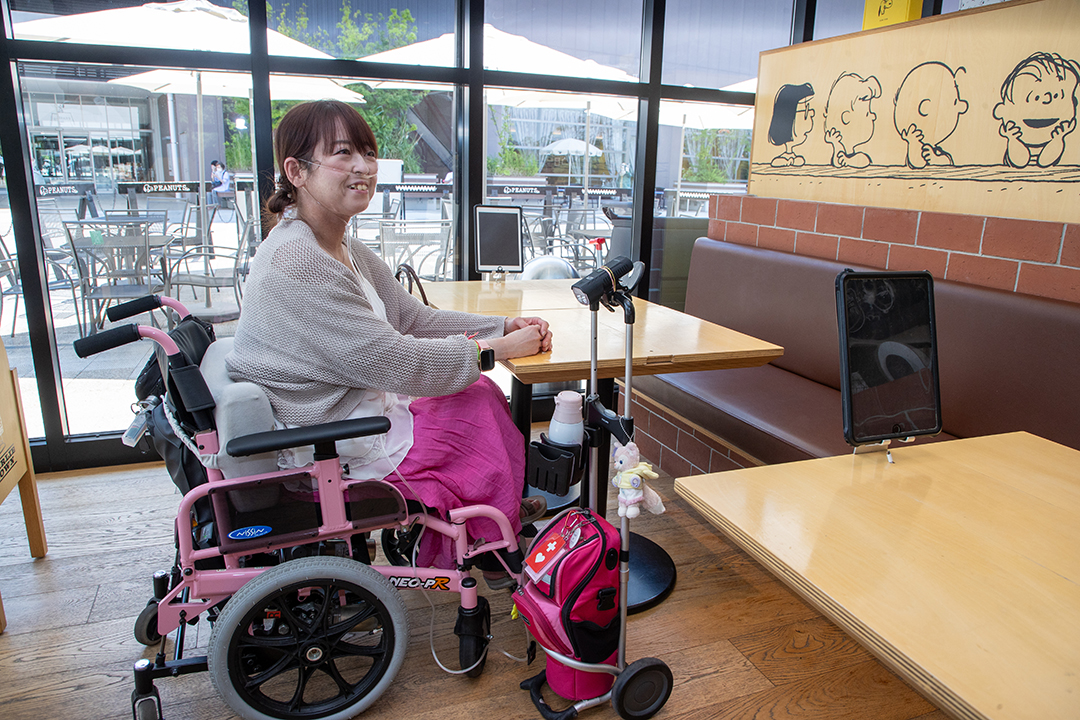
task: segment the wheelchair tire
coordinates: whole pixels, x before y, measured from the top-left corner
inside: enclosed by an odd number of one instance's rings
[[[472,678],[477,678],[482,674],[486,663],[486,654],[489,642],[490,630],[490,606],[486,598],[481,595],[478,599],[478,608],[473,616],[461,617],[466,612],[459,608],[459,617],[458,624],[455,628],[455,634],[459,634],[459,663],[462,670],[469,669],[465,676]]]
[[[336,557],[314,557],[292,561],[266,570],[232,596],[214,624],[209,644],[208,663],[212,684],[230,708],[246,720],[347,720],[369,708],[392,683],[404,660],[409,636],[407,612],[399,594],[380,573],[355,561]]]
[[[642,658],[628,665],[617,677],[611,691],[611,703],[618,716],[626,720],[643,720],[650,718],[662,709],[669,698],[673,688],[673,676],[667,665],[661,660],[654,658]]]
[[[158,604],[156,599],[152,599],[140,613],[136,620],[134,627],[134,637],[140,643],[147,646],[153,646],[158,644],[161,639],[161,635],[158,629]]]

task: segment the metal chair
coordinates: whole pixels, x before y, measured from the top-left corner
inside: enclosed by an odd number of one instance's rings
[[[450,236],[452,221],[442,220],[384,220],[380,222],[379,244],[380,254],[386,263],[393,269],[402,264],[411,264],[422,278],[436,280],[446,279],[447,269],[452,264]]]
[[[164,214],[129,215],[125,217],[116,215],[109,219],[98,219],[87,221],[63,222],[73,256],[82,297],[83,313],[88,332],[92,333],[103,326],[105,310],[110,303],[134,299],[159,292],[164,286],[163,273],[156,270],[159,259],[155,250],[160,250],[165,244],[165,236],[155,234],[152,248],[151,228],[163,228],[165,223]]]
[[[170,259],[165,277],[165,294],[181,300],[179,291],[173,296],[173,289],[185,286],[191,287],[193,296],[197,298],[195,288],[204,288],[208,295],[211,290],[233,288],[238,310],[242,302],[242,285],[247,276],[250,259],[254,254],[256,245],[253,223],[249,217],[239,235],[237,248],[207,245],[200,245],[189,249]],[[201,269],[193,272],[192,267]]]
[[[18,305],[23,292],[17,259],[9,253],[4,243],[0,241],[0,324],[2,324],[3,304],[7,297],[14,297],[14,314],[10,336],[14,337],[18,315]],[[59,262],[47,253],[45,259],[47,275],[47,287],[50,292],[66,290],[70,292],[80,336],[85,336],[82,316],[80,314],[77,293],[78,280],[70,274],[70,264],[63,262]],[[71,258],[65,255],[70,263]]]

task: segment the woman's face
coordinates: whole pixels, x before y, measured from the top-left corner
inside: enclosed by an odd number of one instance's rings
[[[370,148],[355,149],[340,130],[329,151],[320,143],[310,162],[301,161],[302,181],[299,191],[301,205],[308,205],[304,199],[315,199],[314,207],[306,208],[307,212],[317,212],[321,209],[329,211],[339,218],[348,218],[366,210],[375,192],[377,169],[376,152]]]

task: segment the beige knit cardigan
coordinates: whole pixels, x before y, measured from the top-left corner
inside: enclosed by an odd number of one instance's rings
[[[360,403],[364,389],[371,388],[414,396],[436,396],[457,393],[478,379],[477,346],[466,334],[486,338],[502,336],[506,318],[431,309],[405,291],[382,260],[361,242],[349,242],[349,249],[357,270],[373,285],[386,307],[387,322],[376,317],[355,273],[320,248],[310,228],[301,221],[285,219],[276,226],[260,246],[251,264],[232,352],[225,359],[231,379],[256,383],[266,391],[277,419],[291,425],[306,425],[343,419]]]

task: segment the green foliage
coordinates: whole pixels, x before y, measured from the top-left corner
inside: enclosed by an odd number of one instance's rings
[[[499,142],[499,152],[496,156],[487,158],[487,170],[490,175],[515,176],[529,177],[537,175],[539,171],[539,164],[537,159],[526,155],[516,148],[513,139],[513,130],[509,110],[503,110],[501,123],[495,115],[495,109],[490,109],[494,121]]]
[[[267,2],[268,25],[280,33],[338,58],[355,59],[413,43],[417,37],[417,28],[410,10],[391,9],[389,16],[353,11],[349,0],[342,0],[341,17],[337,24],[339,32],[336,44],[324,28],[310,29],[306,3],[302,3],[290,19],[288,11],[290,4],[286,2],[275,8],[271,2]],[[358,83],[347,87],[365,96],[366,104],[358,108],[375,133],[381,157],[404,160],[404,172],[421,172],[422,168],[416,149],[419,138],[415,124],[408,120],[408,111],[422,100],[427,93],[421,91],[377,89]],[[227,158],[234,152],[238,162],[251,166],[249,139],[244,132],[236,131],[231,122],[226,121]],[[246,98],[226,102],[226,114],[250,116]],[[299,101],[275,101],[273,105],[273,127],[277,125],[284,113]],[[243,0],[233,0],[233,8],[246,15],[247,3]]]
[[[690,158],[690,168],[683,172],[683,179],[689,181],[723,183],[728,182],[728,177],[722,168],[717,163],[713,157],[716,150],[715,136],[702,138],[700,142],[696,143],[696,150]]]
[[[352,12],[347,0],[343,0],[341,20],[336,24],[340,31],[338,44],[340,53],[339,57],[355,59],[414,43],[417,36],[415,22],[410,10],[406,9],[400,12],[396,9],[391,9],[389,18],[380,13],[374,18],[371,13]],[[363,17],[363,23],[358,27],[355,20]]]
[[[745,180],[752,136],[749,130],[722,130],[686,131],[687,153],[690,157],[689,167],[683,172],[683,179],[689,181],[727,183],[733,180]]]

